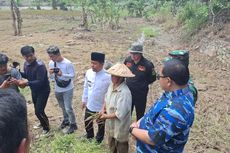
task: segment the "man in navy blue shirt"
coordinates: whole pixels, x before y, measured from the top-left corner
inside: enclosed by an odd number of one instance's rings
[[[185,145],[188,139],[190,128],[192,126],[194,119],[194,100],[193,95],[188,85],[189,75],[189,71],[187,67],[183,65],[180,61],[176,59],[171,59],[173,60],[166,61],[160,71],[159,75],[157,75],[157,80],[158,78],[161,88],[165,91],[162,95],[155,103],[150,109],[138,122],[134,122],[130,127],[130,132],[137,140],[137,153],[182,153]]]
[[[20,83],[20,86],[29,86],[31,90],[32,96],[32,100],[34,104],[35,113],[40,122],[41,125],[43,129],[43,134],[47,134],[48,133],[50,129],[49,127],[49,123],[47,115],[46,115],[44,110],[46,106],[50,91],[50,87],[48,78],[47,74],[47,70],[45,65],[41,60],[37,60],[35,56],[34,49],[32,46],[25,46],[21,48],[21,53],[25,60],[24,67],[24,72],[22,73],[22,77],[27,79]]]

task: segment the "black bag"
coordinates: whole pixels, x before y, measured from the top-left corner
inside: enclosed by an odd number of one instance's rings
[[[57,79],[59,78],[55,76],[55,80],[57,85],[58,86],[62,88],[64,88],[68,86],[70,84],[71,80],[70,78],[68,81]]]
[[[68,86],[70,84],[71,80],[70,78],[68,81],[59,79],[57,76],[56,72],[55,74],[55,81],[57,85],[58,86],[62,88],[64,88]],[[54,62],[54,66],[56,69],[56,62]]]

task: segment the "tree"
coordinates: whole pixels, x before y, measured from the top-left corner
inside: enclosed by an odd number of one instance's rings
[[[11,8],[12,17],[13,21],[14,34],[15,36],[23,34],[22,33],[21,29],[22,25],[22,20],[19,8],[18,9],[18,5],[19,1],[18,0],[16,4],[15,0],[11,0],[10,6]]]

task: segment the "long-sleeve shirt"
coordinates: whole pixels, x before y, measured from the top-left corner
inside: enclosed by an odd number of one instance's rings
[[[181,89],[171,92],[166,92],[161,96],[140,121],[139,128],[147,130],[151,141],[154,143],[154,146],[145,143],[137,139],[137,153],[165,153],[169,152],[176,153],[182,153],[185,145],[188,139],[190,128],[192,126],[194,119],[194,101],[192,93],[188,87]]]
[[[156,72],[155,72],[153,63],[147,60],[146,58],[142,57],[138,63],[136,65],[134,62],[131,58],[130,56],[126,58],[124,64],[131,70],[134,75],[135,73],[135,77],[126,78],[126,82],[128,86],[132,93],[145,94],[148,92],[148,85],[152,83],[156,80]]]
[[[30,64],[27,62],[24,63],[24,72],[21,73],[23,78],[26,78],[28,81],[28,85],[31,89],[32,92],[43,92],[50,91],[50,87],[48,78],[47,74],[47,70],[45,64],[40,60],[36,60]]]
[[[88,69],[85,75],[84,88],[82,97],[82,101],[83,103],[87,103],[87,105],[86,105],[88,109],[94,112],[98,112],[101,110],[104,103],[104,98],[106,93],[108,89],[108,87],[111,81],[111,77],[110,74],[106,73],[104,69],[98,72],[94,72],[92,69]]]
[[[74,88],[74,86],[73,81],[75,76],[75,72],[74,67],[71,61],[65,58],[60,62],[56,62],[56,67],[60,69],[62,73],[62,75],[61,76],[57,76],[60,80],[64,80],[66,81],[70,79],[71,79],[71,80],[70,84],[66,87],[65,88],[59,87],[55,82],[55,92],[65,92],[70,90]],[[49,68],[54,68],[54,62],[51,60],[49,63]],[[50,78],[52,79],[54,78],[54,74],[50,75]]]
[[[126,82],[122,82],[117,88],[113,89],[113,84],[111,83],[109,87],[105,97],[106,107],[106,112],[109,114],[115,113],[115,114],[117,118],[111,119],[106,120],[106,127],[108,127],[109,135],[111,137],[115,138],[117,141],[122,142],[127,142],[129,137],[129,128],[131,121],[131,114],[132,98],[131,93],[128,87],[125,83]]]

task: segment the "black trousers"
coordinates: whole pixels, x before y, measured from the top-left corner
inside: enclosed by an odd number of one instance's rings
[[[43,128],[43,130],[47,130],[51,129],[49,127],[49,121],[47,116],[44,111],[46,106],[47,102],[50,92],[51,91],[46,91],[48,92],[32,92],[32,99],[34,104],[35,114],[39,120],[41,124],[41,125]]]
[[[137,121],[144,116],[145,112],[146,105],[147,99],[147,95],[148,91],[147,93],[142,93],[142,94],[134,92],[131,91],[132,97],[132,113],[135,106],[136,114],[136,119]]]
[[[85,127],[87,134],[86,136],[88,140],[89,139],[94,138],[94,134],[93,121],[95,119],[91,118],[94,114],[98,113],[96,112],[94,112],[90,110],[87,108],[86,107],[85,113],[85,117],[84,119],[85,123]],[[96,137],[96,141],[100,143],[101,143],[104,138],[105,128],[105,121],[104,121],[97,119],[96,121],[98,125],[98,131]],[[90,118],[92,119],[89,119]]]

